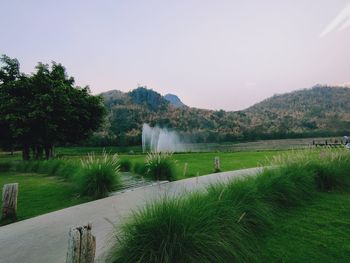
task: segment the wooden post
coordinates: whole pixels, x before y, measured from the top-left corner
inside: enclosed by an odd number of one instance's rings
[[[221,169],[220,159],[217,155],[214,159],[214,165],[215,169],[214,170],[215,172],[219,172]]]
[[[13,183],[11,184],[6,184],[3,186],[2,199],[2,218],[3,220],[7,219],[11,219],[12,220],[17,218],[16,211],[17,213],[17,205],[18,187],[18,183]]]
[[[80,232],[79,230],[75,228],[71,228],[69,232],[68,247],[67,255],[66,260],[67,263],[79,263],[80,261],[80,249],[81,239]]]
[[[96,247],[96,241],[95,236],[92,235],[91,230],[91,224],[86,225],[78,227],[71,228],[69,232],[68,248],[66,260],[66,263],[92,263],[94,262]]]
[[[188,165],[187,161],[184,165],[183,176],[185,179],[187,172]]]

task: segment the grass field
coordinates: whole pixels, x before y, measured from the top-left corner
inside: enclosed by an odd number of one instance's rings
[[[18,220],[21,220],[81,203],[90,199],[78,197],[78,193],[72,182],[65,180],[58,176],[53,176],[49,177],[44,174],[28,173],[4,172],[0,172],[0,192],[4,184],[9,183],[18,182],[20,186],[20,191],[18,203]],[[278,151],[267,151],[265,152],[246,152],[224,153],[192,153],[174,154],[173,158],[177,161],[177,166],[178,178],[188,177],[212,173],[214,170],[214,157],[219,155],[222,165],[222,171],[235,170],[245,168],[254,167],[265,163],[267,159],[282,153]],[[62,158],[72,161],[80,162],[80,158],[83,158],[87,152],[94,150],[97,154],[102,152],[103,148],[89,148],[85,149],[81,148],[69,148],[59,152]],[[128,159],[134,162],[144,162],[145,155],[140,154],[136,155],[130,155],[123,153],[120,155],[121,159]],[[0,164],[10,161],[21,162],[19,153],[12,155],[0,155]],[[183,171],[186,162],[188,165],[187,171],[184,177]]]
[[[260,152],[254,152],[216,153],[181,153],[173,155],[173,159],[176,160],[176,164],[178,177],[180,179],[191,177],[199,175],[199,176],[209,174],[214,172],[214,159],[216,156],[220,157],[221,165],[221,171],[229,171],[260,166],[265,165],[274,157],[285,152],[286,151],[264,151]],[[128,159],[132,161],[132,163],[143,163],[146,155],[120,155],[121,159]],[[185,165],[187,162],[187,169],[185,173]],[[70,158],[75,158],[71,156]]]
[[[84,198],[80,197],[76,194],[76,190],[73,184],[62,180],[57,177],[49,177],[37,174],[30,174],[7,172],[0,172],[0,189],[2,193],[3,184],[10,183],[19,183],[19,191],[17,212],[18,220],[26,219],[35,216],[65,208],[91,200],[90,198]]]
[[[260,248],[257,254],[258,262],[287,262],[291,263],[304,262],[316,263],[323,262],[331,262],[346,263],[350,261],[350,193],[322,193],[314,200],[308,204],[292,210],[281,213],[280,217],[260,241],[259,246]]]
[[[272,225],[268,215],[265,223],[259,223],[260,216],[264,217],[267,207],[255,202],[254,197],[245,194],[239,187],[232,191],[232,196],[220,189],[217,193],[219,197],[232,199],[239,207],[234,216],[238,221],[248,219],[248,226],[257,229],[265,229],[255,236],[254,243],[254,256],[249,257],[249,262],[349,262],[350,256],[350,195],[349,191],[337,192],[322,191],[316,194],[313,189],[313,198],[305,197],[305,202],[297,201],[298,205],[293,204],[293,196],[300,196],[290,193],[304,193],[300,188],[304,187],[303,175],[295,182],[297,187],[290,185],[286,188],[285,182],[280,180],[273,182],[274,187],[279,187],[278,195],[271,195],[271,199],[275,201],[277,216],[271,217]],[[75,184],[59,176],[48,176],[44,174],[11,172],[0,171],[0,191],[5,183],[19,182],[20,188],[18,203],[18,221],[92,200],[92,198],[79,196]],[[205,175],[214,171],[214,157],[219,156],[221,161],[221,170],[226,171],[252,167],[269,164],[274,157],[285,153],[294,153],[290,151],[244,151],[236,152],[186,153],[174,154],[173,157],[177,162],[178,179],[199,175]],[[217,204],[211,205],[211,197],[200,206],[200,197],[193,199],[193,204],[188,206],[189,210],[183,215],[174,213],[170,219],[174,224],[179,217],[198,213],[198,220],[191,216],[189,223],[195,228],[197,223],[203,226],[198,234],[202,235],[203,230],[217,224],[216,219],[210,219],[208,225],[201,219],[203,208],[213,209],[212,218],[224,211],[218,210]],[[61,159],[80,162],[80,158],[92,150],[97,154],[102,153],[102,148],[69,148],[58,151]],[[129,154],[125,151],[120,153],[121,159],[129,159],[132,163],[144,162],[145,154]],[[12,156],[1,154],[0,159],[0,165],[9,161],[20,162],[20,155],[16,154]],[[278,207],[280,201],[285,206],[285,196],[290,196],[290,209]],[[238,251],[249,246],[249,240],[240,240],[242,246],[238,245]],[[345,169],[343,164],[337,168],[332,166],[334,171],[340,173]],[[244,197],[243,202],[248,202],[248,207],[241,207],[239,198]],[[319,152],[307,152],[309,157],[313,154],[321,159]],[[226,235],[226,231],[219,228],[220,235]],[[167,228],[166,222],[163,214],[160,218]],[[225,213],[221,215],[233,213],[224,207]],[[187,170],[184,176],[184,167],[187,162]],[[152,230],[149,220],[146,226]],[[243,237],[247,234],[241,233],[238,238]],[[305,177],[312,176],[306,172]],[[111,148],[111,152],[118,149]],[[225,226],[226,222],[219,223]],[[1,225],[9,222],[0,222]],[[292,171],[297,176],[298,172]],[[160,229],[157,224],[155,229]],[[212,244],[215,250],[216,245]],[[306,184],[311,183],[306,180]],[[244,257],[244,252],[240,255]],[[233,231],[241,231],[237,229]]]
[[[331,150],[320,154],[316,152],[300,152],[296,155],[288,155],[272,163],[273,166],[255,177],[234,180],[228,184],[220,184],[209,187],[207,192],[194,193],[176,198],[165,198],[136,211],[122,227],[118,229],[115,247],[111,249],[111,262],[277,262],[349,262],[350,201],[349,197],[350,181],[349,173],[350,167],[350,154],[347,150],[337,151]]]

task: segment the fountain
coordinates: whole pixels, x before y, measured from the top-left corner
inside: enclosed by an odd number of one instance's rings
[[[142,146],[143,152],[149,151],[156,152],[181,152],[185,151],[184,145],[181,141],[179,135],[174,131],[170,131],[165,128],[161,128],[157,126],[151,128],[148,124],[144,123],[142,129]]]

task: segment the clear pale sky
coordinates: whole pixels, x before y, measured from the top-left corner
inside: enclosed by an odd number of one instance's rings
[[[235,110],[243,109],[263,99],[275,94],[310,87],[318,83],[325,84],[340,84],[350,82],[350,0],[248,0],[244,1],[226,0],[170,0],[78,1],[0,0],[1,17],[0,30],[0,54],[6,54],[19,59],[23,72],[31,73],[38,61],[46,63],[53,61],[63,63],[70,75],[74,76],[78,85],[89,85],[94,94],[113,89],[128,91],[134,88],[139,84],[146,85],[162,94],[173,93],[177,95],[188,105],[201,108]]]

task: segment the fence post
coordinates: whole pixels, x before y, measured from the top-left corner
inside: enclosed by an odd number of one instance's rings
[[[183,173],[183,177],[185,178],[187,173],[188,164],[187,161],[184,165]]]
[[[4,219],[2,220],[9,219],[13,220],[17,218],[17,207],[18,187],[18,183],[13,183],[9,184],[5,184],[3,187],[2,198],[2,217],[0,218]]]
[[[215,172],[219,172],[221,169],[220,159],[217,155],[214,159],[214,170]]]
[[[88,225],[76,227],[71,228],[69,232],[68,247],[67,255],[66,259],[66,263],[92,263],[94,262],[96,247],[96,241],[95,236],[92,235],[91,230],[91,224]]]

